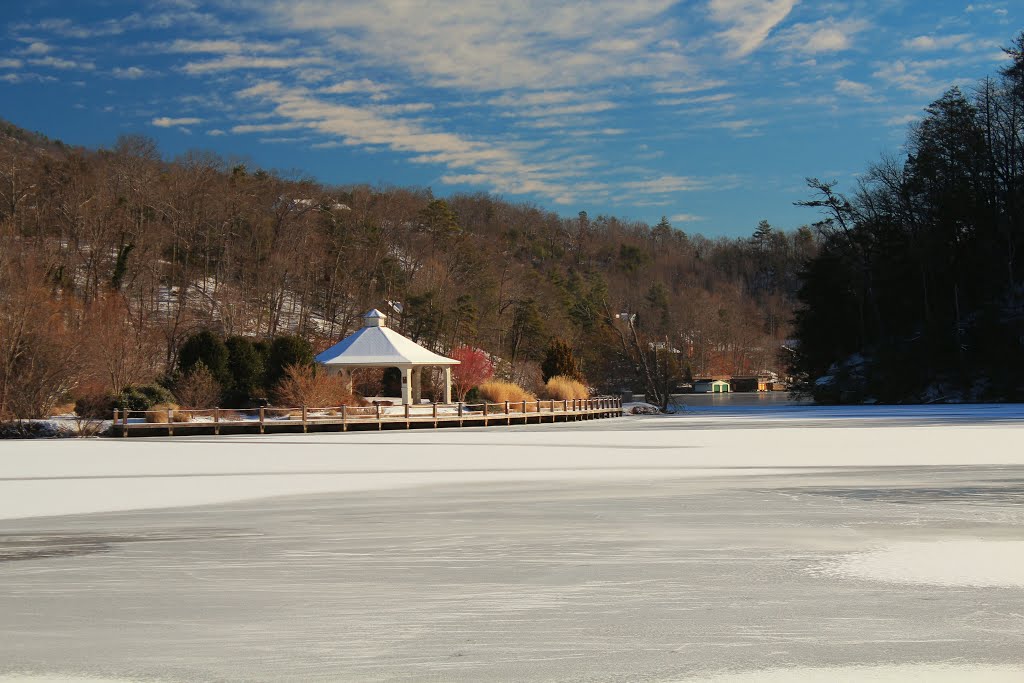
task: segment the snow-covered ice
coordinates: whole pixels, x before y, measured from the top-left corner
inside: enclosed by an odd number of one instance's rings
[[[967,538],[930,541],[916,541],[896,543],[883,548],[849,555],[830,562],[823,570],[836,576],[910,584],[929,584],[939,586],[1017,587],[1024,588],[1024,540],[983,540]]]
[[[726,683],[757,681],[1024,681],[1024,448],[1024,410],[1017,406],[824,408],[696,402],[676,416],[641,416],[558,425],[296,435],[0,442],[0,683],[117,681],[633,680]]]

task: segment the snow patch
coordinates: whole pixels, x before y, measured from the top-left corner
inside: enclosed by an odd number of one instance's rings
[[[952,664],[910,664],[904,665],[869,666],[817,667],[778,669],[720,674],[707,677],[682,679],[679,683],[904,683],[908,681],[927,681],[931,683],[962,683],[967,680],[976,683],[1018,683],[1024,679],[1024,669],[1018,667]]]
[[[825,564],[820,570],[822,574],[845,578],[860,579],[900,584],[918,584],[944,586],[998,587],[1024,587],[1024,541],[1006,540],[951,539],[936,541],[902,542],[866,552],[851,554]]]

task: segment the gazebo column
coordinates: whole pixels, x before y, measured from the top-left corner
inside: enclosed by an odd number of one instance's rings
[[[413,404],[417,404],[421,401],[422,379],[422,367],[418,366],[414,366],[411,371],[411,379],[412,383],[411,388],[411,395]]]
[[[413,370],[412,366],[405,366],[400,368],[402,375],[402,401],[403,405],[412,405],[412,395],[411,391],[412,387],[412,376]]]
[[[451,366],[444,366],[444,404],[452,404],[451,388],[452,382]]]

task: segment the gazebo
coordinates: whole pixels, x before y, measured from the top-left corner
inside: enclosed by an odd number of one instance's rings
[[[386,315],[374,308],[363,316],[364,326],[348,337],[316,356],[315,361],[331,372],[351,377],[351,370],[358,368],[377,368],[398,367],[402,374],[402,403],[407,405],[419,402],[422,368],[427,367],[443,367],[445,379],[444,403],[451,403],[451,366],[458,365],[459,361],[439,355],[417,344],[386,326]]]

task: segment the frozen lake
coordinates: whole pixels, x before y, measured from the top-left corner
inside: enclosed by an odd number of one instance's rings
[[[817,408],[784,403],[692,405],[681,415],[509,428],[253,437],[0,442],[0,681],[448,681],[512,680],[561,681],[1021,681],[1024,677],[1024,414],[1020,406]]]

